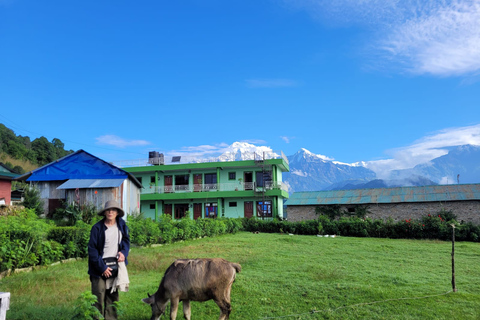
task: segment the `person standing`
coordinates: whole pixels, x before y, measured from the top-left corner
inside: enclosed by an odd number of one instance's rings
[[[117,314],[116,309],[113,305],[114,301],[119,301],[118,289],[111,293],[114,280],[112,276],[112,269],[105,264],[103,259],[110,257],[117,257],[118,261],[128,264],[127,258],[130,247],[130,239],[127,225],[123,219],[124,212],[115,200],[110,200],[105,203],[104,208],[98,215],[105,217],[95,224],[91,229],[88,247],[88,273],[90,277],[92,293],[97,297],[97,301],[95,305],[105,319],[117,319]]]

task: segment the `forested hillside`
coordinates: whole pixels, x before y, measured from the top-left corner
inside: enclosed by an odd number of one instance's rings
[[[20,174],[25,172],[26,167],[39,167],[74,152],[73,150],[64,150],[64,144],[60,139],[55,138],[49,141],[43,136],[32,141],[28,136],[17,136],[13,131],[2,124],[0,124],[0,162],[1,162],[15,172]],[[12,159],[19,160],[17,161],[8,161]]]

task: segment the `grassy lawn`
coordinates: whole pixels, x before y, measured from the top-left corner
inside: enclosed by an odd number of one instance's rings
[[[166,268],[176,258],[220,257],[242,264],[242,270],[232,288],[232,319],[456,319],[480,319],[480,243],[456,242],[456,281],[458,292],[448,293],[451,289],[451,242],[339,237],[329,238],[310,236],[293,236],[277,234],[255,234],[243,232],[237,234],[196,240],[153,248],[133,248],[129,257],[130,292],[121,294],[120,300],[125,310],[122,319],[150,319],[150,307],[139,300],[155,292]],[[79,295],[90,288],[87,272],[87,261],[83,260],[50,267],[32,272],[17,274],[0,280],[0,291],[11,292],[11,304],[6,319],[70,319],[73,315],[74,304]],[[201,303],[192,302],[192,319],[216,319],[220,311],[213,301]],[[184,319],[180,306],[177,318]]]

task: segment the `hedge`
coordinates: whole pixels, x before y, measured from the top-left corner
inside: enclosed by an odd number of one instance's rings
[[[480,226],[472,223],[458,223],[451,212],[442,211],[435,215],[427,215],[419,219],[408,219],[400,221],[371,219],[355,216],[330,217],[322,214],[315,220],[296,222],[274,219],[268,220],[240,218],[234,219],[225,218],[192,220],[188,218],[173,221],[170,215],[161,215],[158,222],[149,218],[145,219],[140,215],[127,217],[127,224],[130,230],[130,237],[132,245],[145,246],[156,244],[165,244],[185,240],[214,236],[241,231],[311,235],[324,234],[345,236],[417,239],[431,239],[450,240],[452,236],[452,223],[456,228],[456,241],[480,241]],[[73,227],[58,226],[51,220],[38,218],[33,209],[26,209],[11,215],[0,216],[0,271],[38,265],[47,265],[60,260],[75,257],[88,257],[87,248],[91,225],[78,220]]]

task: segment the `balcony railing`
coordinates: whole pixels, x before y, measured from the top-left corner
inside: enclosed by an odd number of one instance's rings
[[[288,192],[288,186],[282,182],[266,182],[264,187],[258,186],[252,182],[241,183],[235,182],[237,183],[228,183],[206,184],[202,184],[166,186],[152,186],[146,187],[142,190],[142,194],[167,193],[182,193],[197,192],[232,191],[236,191],[253,190],[257,192],[261,192],[269,190],[279,189]]]

